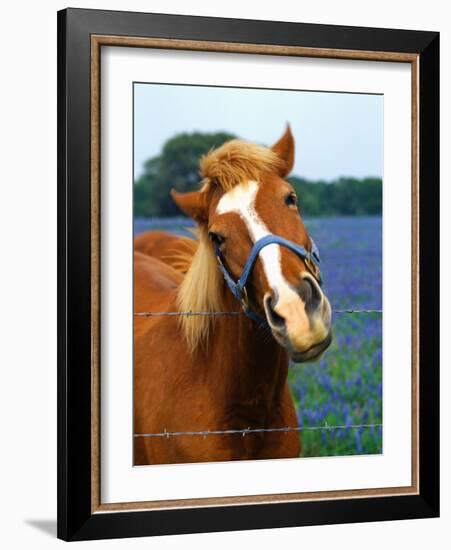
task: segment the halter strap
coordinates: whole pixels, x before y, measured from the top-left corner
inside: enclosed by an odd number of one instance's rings
[[[307,250],[303,246],[273,234],[269,234],[255,242],[247,259],[241,275],[236,282],[225,266],[224,259],[219,247],[215,247],[216,254],[218,261],[219,267],[230,290],[235,298],[241,302],[244,313],[260,325],[267,326],[267,322],[250,309],[249,306],[246,285],[261,251],[265,247],[271,244],[277,244],[290,250],[306,262],[308,268],[316,278],[320,281],[319,270],[319,252],[315,242],[311,239],[311,252]]]

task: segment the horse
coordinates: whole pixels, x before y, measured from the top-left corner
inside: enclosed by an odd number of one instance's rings
[[[301,448],[297,416],[287,380],[289,360],[301,362],[317,360],[324,352],[332,340],[331,306],[321,287],[317,250],[302,221],[295,191],[286,179],[294,164],[294,139],[289,124],[282,137],[270,148],[236,139],[227,142],[200,158],[201,187],[197,190],[183,193],[172,190],[171,195],[179,209],[197,223],[197,239],[188,244],[183,238],[150,232],[136,240],[134,269],[134,465],[285,458],[299,457]],[[276,431],[285,427],[296,428],[290,431]]]

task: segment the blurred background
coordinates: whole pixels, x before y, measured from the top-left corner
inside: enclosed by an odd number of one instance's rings
[[[383,97],[378,95],[134,83],[134,235],[146,230],[157,229],[188,235],[192,221],[182,216],[169,196],[170,188],[188,192],[199,187],[198,161],[201,155],[235,137],[269,146],[276,142],[289,122],[296,141],[296,162],[289,180],[297,190],[302,217],[320,250],[325,290],[334,310],[382,310],[382,186],[383,164]],[[338,313],[334,315],[334,342],[323,358],[317,363],[290,366],[289,379],[302,431],[302,456],[325,456],[382,453],[382,313]]]

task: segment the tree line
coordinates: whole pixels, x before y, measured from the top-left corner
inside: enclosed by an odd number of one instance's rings
[[[200,179],[198,172],[199,157],[236,136],[226,132],[206,133],[194,132],[196,133],[181,133],[168,140],[163,147],[161,154],[146,161],[143,173],[134,183],[134,217],[168,217],[181,215],[169,194],[170,189],[174,188],[181,192],[191,191],[198,188]],[[382,215],[382,182],[380,178],[371,177],[360,179],[349,177],[344,177],[331,181],[313,181],[291,175],[288,179],[297,192],[302,214],[307,217],[330,216]]]

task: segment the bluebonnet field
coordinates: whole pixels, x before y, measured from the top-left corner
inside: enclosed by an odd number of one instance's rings
[[[334,342],[320,361],[310,364],[290,365],[289,380],[298,413],[299,423],[302,428],[317,427],[326,428],[319,430],[303,430],[301,435],[302,447],[302,456],[322,456],[382,453],[382,429],[378,427],[350,427],[358,425],[382,424],[382,313],[333,313]],[[324,288],[334,310],[347,309],[382,309],[382,222],[381,217],[316,218],[306,221],[307,225],[320,250]],[[137,218],[135,222],[135,235],[147,229],[161,229],[184,234],[187,223],[186,218],[173,218],[146,220]],[[344,426],[337,429],[333,426]]]
[[[301,365],[291,365],[289,379],[297,409],[300,427],[325,426],[349,426],[375,424],[382,424],[382,313],[333,313],[334,342],[319,362]],[[334,310],[347,309],[382,309],[382,219],[377,217],[366,218],[353,217],[349,218],[332,218],[309,220],[308,228],[320,250],[324,289]],[[302,435],[302,456],[319,456],[382,453],[382,429],[378,427],[315,430],[303,430]]]

